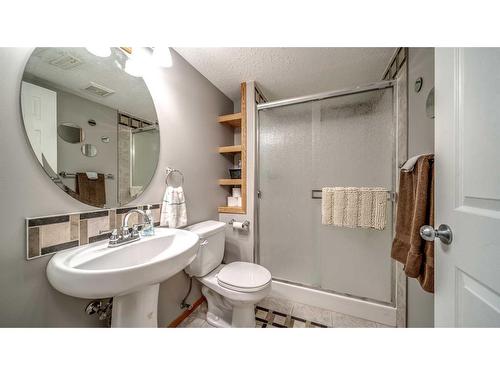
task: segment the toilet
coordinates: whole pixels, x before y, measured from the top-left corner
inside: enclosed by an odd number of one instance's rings
[[[185,270],[188,275],[195,277],[202,285],[202,293],[207,299],[208,310],[206,319],[209,324],[215,327],[255,327],[255,305],[270,294],[271,288],[271,273],[265,268],[256,264],[245,262],[235,262],[228,264],[222,264],[225,242],[225,223],[211,220],[198,223],[184,229],[194,232],[200,237],[199,248],[194,260]]]

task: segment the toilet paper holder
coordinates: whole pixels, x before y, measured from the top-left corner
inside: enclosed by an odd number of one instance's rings
[[[242,224],[242,225],[241,229],[247,231],[249,230],[249,226],[250,224],[249,220],[245,220]],[[227,223],[232,226],[235,222],[238,222],[234,219],[232,219]]]

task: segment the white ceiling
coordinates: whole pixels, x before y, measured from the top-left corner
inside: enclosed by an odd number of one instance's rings
[[[60,47],[56,48],[36,48],[27,63],[24,74],[24,78],[29,80],[33,83],[45,83],[54,88],[63,90],[97,103],[128,113],[153,122],[157,121],[156,112],[152,98],[143,78],[134,77],[128,74],[122,69],[127,58],[119,48],[112,48],[112,54],[108,57],[98,57],[90,53],[84,47]],[[68,69],[62,69],[49,63],[58,57],[70,55],[80,60],[81,64]],[[97,83],[115,91],[114,93],[106,97],[99,97],[82,90],[91,82]]]
[[[248,80],[255,80],[268,100],[282,99],[350,87],[365,83],[379,81],[395,49],[391,48],[174,48],[177,52],[226,95],[234,101],[239,101],[239,83]]]

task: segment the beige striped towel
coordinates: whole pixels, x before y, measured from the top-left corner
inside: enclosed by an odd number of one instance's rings
[[[360,188],[354,187],[324,187],[322,190],[322,224],[343,227],[354,228],[358,227],[363,228],[371,228],[379,230],[385,229],[387,218],[387,199],[388,189],[377,187],[373,188],[364,187]]]
[[[357,188],[349,187],[344,189],[345,193],[345,204],[343,212],[343,221],[342,226],[352,228],[356,228],[358,225],[359,195],[359,189]]]
[[[373,197],[373,191],[369,188],[359,188],[359,204],[358,219],[358,223],[359,227],[364,228],[371,228],[373,223],[372,217]]]
[[[334,189],[329,187],[326,187],[322,189],[322,224],[327,225],[332,225],[333,223],[332,209],[333,207],[333,195]]]
[[[346,196],[344,188],[335,187],[333,188],[332,211],[333,225],[338,226],[343,226],[344,220],[344,212],[346,205]]]

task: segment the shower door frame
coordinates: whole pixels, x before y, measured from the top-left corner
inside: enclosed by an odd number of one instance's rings
[[[407,139],[408,135],[406,109],[401,103],[402,98],[406,104],[406,98],[401,97],[406,89],[406,77],[392,80],[376,82],[356,87],[319,93],[310,95],[257,104],[255,108],[255,129],[254,133],[255,141],[255,153],[254,178],[255,184],[254,195],[254,262],[260,264],[260,235],[259,231],[260,189],[260,123],[259,114],[261,110],[317,101],[367,92],[392,88],[394,135],[392,142],[394,150],[392,158],[393,173],[392,180],[392,190],[397,191],[400,166],[407,160]],[[392,259],[391,266],[391,299],[390,303],[315,287],[273,277],[272,280],[330,294],[378,304],[396,309],[396,326],[406,326],[406,291],[407,287],[406,278],[401,264]],[[396,206],[395,201],[393,201],[392,207],[393,221],[392,226],[393,236],[395,232]]]

